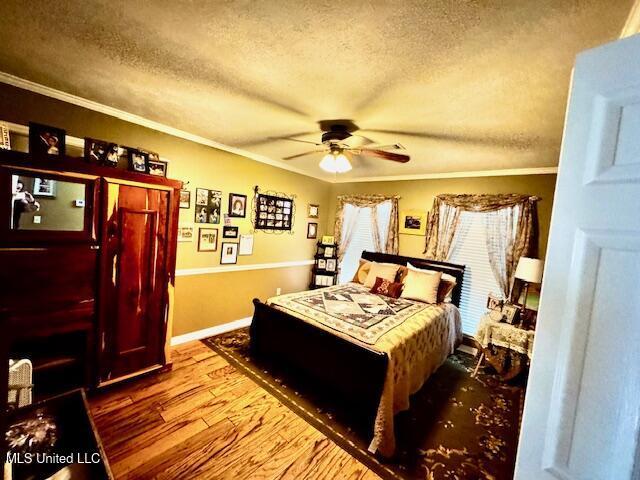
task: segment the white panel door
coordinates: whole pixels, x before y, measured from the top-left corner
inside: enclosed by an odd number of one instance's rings
[[[580,54],[577,58],[573,76],[558,175],[535,344],[516,467],[516,479],[584,479],[623,480],[640,478],[639,428],[640,424],[640,36],[636,35]]]

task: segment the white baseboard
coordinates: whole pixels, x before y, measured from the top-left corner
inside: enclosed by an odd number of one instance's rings
[[[238,320],[196,331],[181,335],[175,336],[171,338],[171,347],[192,341],[197,340],[224,333],[240,328],[248,326],[251,324],[252,317],[247,317]]]

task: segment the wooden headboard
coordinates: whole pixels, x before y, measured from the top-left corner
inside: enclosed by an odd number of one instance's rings
[[[390,254],[364,251],[361,256],[362,259],[381,263],[391,263],[406,266],[409,261],[413,266],[418,268],[429,269],[443,272],[456,277],[456,285],[452,293],[452,303],[459,307],[464,274],[465,266],[461,265],[421,258],[416,258]]]

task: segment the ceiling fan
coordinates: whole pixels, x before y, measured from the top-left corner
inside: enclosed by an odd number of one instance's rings
[[[310,144],[321,148],[286,157],[282,160],[290,160],[308,155],[326,152],[319,165],[324,170],[331,173],[343,173],[353,169],[346,153],[374,157],[406,164],[410,159],[409,155],[385,151],[391,149],[405,149],[400,143],[385,145],[377,145],[371,140],[366,137],[352,133],[360,129],[352,121],[348,120],[325,120],[319,122],[322,132],[321,143],[303,140],[292,137],[279,137],[279,139]],[[364,145],[352,146],[347,140],[354,137],[359,137],[369,143]]]

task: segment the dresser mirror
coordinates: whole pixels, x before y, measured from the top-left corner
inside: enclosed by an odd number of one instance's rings
[[[85,230],[86,184],[64,180],[36,176],[11,174],[11,220],[10,229],[15,230],[35,230],[78,232]]]

